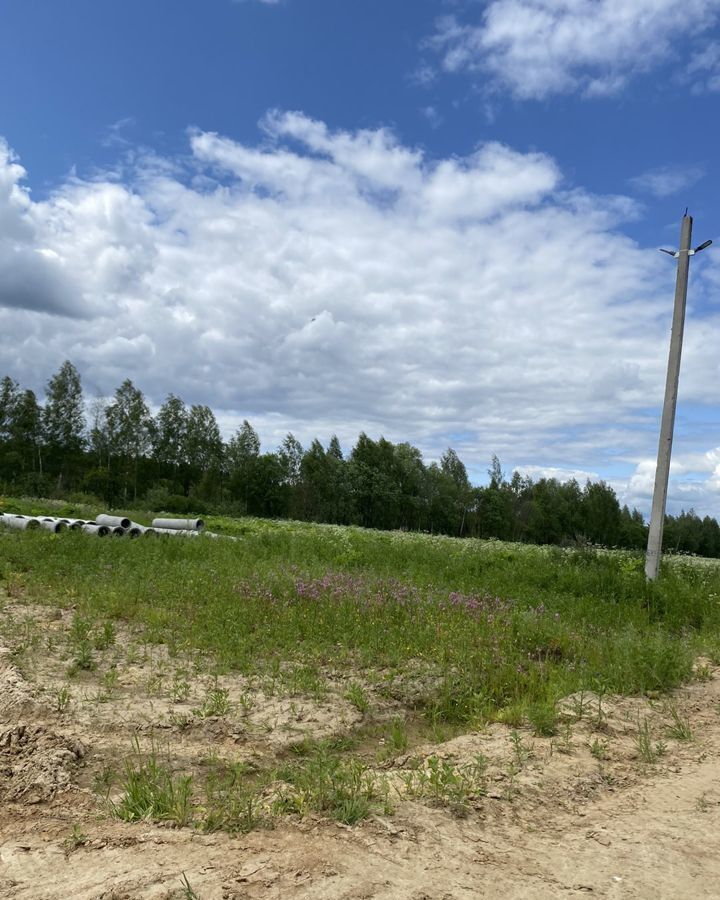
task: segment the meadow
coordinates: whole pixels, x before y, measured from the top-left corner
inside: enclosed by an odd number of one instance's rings
[[[58,709],[89,679],[102,673],[109,695],[121,669],[106,656],[123,635],[131,634],[134,646],[165,648],[169,667],[183,672],[168,679],[168,690],[177,702],[193,677],[202,676],[209,687],[192,711],[197,719],[224,718],[231,704],[252,708],[256,695],[306,699],[321,704],[341,689],[343,702],[358,715],[352,722],[337,720],[326,738],[299,740],[257,767],[224,762],[203,771],[204,800],[195,806],[193,777],[131,745],[111,804],[115,814],[130,820],[149,817],[245,830],[267,819],[259,799],[272,783],[291,787],[273,794],[272,812],[326,811],[348,823],[365,817],[378,801],[387,808],[387,784],[381,791],[371,768],[383,759],[428,741],[439,742],[496,723],[548,738],[562,733],[561,700],[569,696],[660,695],[695,677],[698,656],[720,664],[720,566],[684,557],[667,560],[658,583],[646,584],[641,555],[582,547],[555,548],[301,523],[206,517],[207,528],[237,540],[154,538],[133,540],[95,539],[76,533],[0,533],[0,603],[26,602],[60,611],[66,618],[64,662],[66,681],[55,690]],[[459,804],[481,788],[483,760],[454,769],[437,759],[405,776],[406,797],[433,794]],[[17,663],[32,669],[32,656],[49,638],[36,626],[20,641],[14,625]],[[46,502],[5,500],[4,509],[34,514],[49,508]],[[83,515],[88,511],[56,504],[52,513]],[[522,760],[522,737],[513,730],[517,759]],[[244,690],[236,697],[227,686],[240,678]],[[150,518],[137,511],[123,511],[142,523]],[[228,801],[228,783],[244,787]],[[392,715],[379,715],[383,704],[392,704]]]

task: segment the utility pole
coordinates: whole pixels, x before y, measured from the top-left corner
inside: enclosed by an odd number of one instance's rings
[[[645,570],[646,578],[650,581],[657,580],[662,550],[662,542],[678,390],[688,283],[690,257],[710,245],[713,241],[707,241],[695,249],[691,249],[692,227],[693,220],[686,211],[682,220],[680,238],[680,247],[678,251],[661,250],[678,260],[678,264],[671,338],[655,480],[647,549]]]

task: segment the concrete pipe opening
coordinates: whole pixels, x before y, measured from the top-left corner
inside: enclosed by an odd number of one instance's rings
[[[130,528],[132,524],[130,518],[114,516],[107,514],[102,514],[97,516],[95,520],[96,524],[106,526],[110,528],[119,527],[126,529]]]
[[[112,536],[117,537],[123,537],[126,535],[127,529],[121,526],[114,526],[109,529]]]
[[[67,526],[62,522],[55,520],[46,519],[42,520],[40,524],[43,529],[51,532],[56,534],[66,530]]]

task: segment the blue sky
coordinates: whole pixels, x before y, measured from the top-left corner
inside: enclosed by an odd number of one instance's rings
[[[716,165],[720,127],[720,0],[687,0],[680,18],[670,0],[302,0],[128,0],[120,6],[97,0],[0,0],[0,138],[0,324],[8,338],[0,347],[0,370],[39,390],[64,358],[74,359],[90,394],[107,395],[128,375],[158,404],[170,390],[214,407],[228,434],[247,415],[270,448],[290,429],[304,440],[337,432],[348,446],[360,430],[418,444],[430,460],[452,442],[478,481],[496,452],[507,469],[608,478],[625,501],[648,509],[674,279],[673,263],[655,248],[674,245],[685,205],[694,214],[696,242],[719,236]],[[720,516],[720,428],[717,423],[720,265],[711,249],[694,260],[670,504]]]

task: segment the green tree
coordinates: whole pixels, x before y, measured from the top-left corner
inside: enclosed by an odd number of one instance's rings
[[[171,393],[161,407],[155,419],[153,434],[153,454],[163,478],[167,479],[174,485],[174,491],[184,490],[183,479],[186,456],[188,413],[184,401]]]
[[[244,420],[242,425],[231,439],[227,449],[228,469],[231,493],[237,499],[241,501],[247,513],[256,496],[256,476],[258,472],[258,463],[260,452],[260,438],[248,421]]]
[[[0,476],[12,480],[18,461],[11,441],[13,423],[15,419],[17,405],[20,394],[20,388],[18,383],[7,375],[0,382]]]
[[[70,485],[76,473],[82,469],[83,462],[82,455],[85,445],[85,425],[84,402],[80,376],[74,365],[66,360],[55,375],[49,380],[46,390],[46,398],[42,416],[43,440],[48,471],[57,476],[59,488],[64,482]]]
[[[17,383],[9,378],[4,378],[0,384],[0,475],[11,483],[16,484],[24,490],[32,491],[35,485],[39,487],[37,480],[28,476],[32,475],[42,476],[42,457],[40,452],[41,432],[41,411],[33,390],[23,391]]]
[[[20,386],[16,381],[8,376],[5,376],[0,383],[0,443],[7,442],[10,437],[10,431],[15,412],[16,405],[20,396]]]
[[[614,490],[603,481],[595,482],[588,481],[583,492],[582,503],[582,515],[584,523],[584,534],[591,542],[610,547],[619,545],[622,532],[622,519],[620,507]]]
[[[443,475],[443,500],[449,520],[448,532],[462,536],[465,532],[468,512],[470,508],[472,496],[471,487],[465,466],[451,447],[441,457],[440,468]]]
[[[399,527],[399,512],[400,488],[398,481],[395,460],[395,447],[382,436],[376,443],[362,431],[351,454],[350,461],[350,476],[354,499],[361,525],[366,527],[385,528]]]
[[[191,485],[198,485],[204,499],[212,499],[222,492],[222,482],[224,471],[224,446],[217,421],[211,409],[205,405],[192,405],[187,418],[185,456],[188,469],[188,483],[186,493]]]
[[[304,489],[302,478],[302,461],[304,453],[302,446],[292,433],[288,433],[278,450],[277,455],[282,467],[282,475],[281,482],[285,489],[285,495],[286,509],[284,514],[294,518],[303,518],[305,502]]]
[[[142,391],[135,387],[130,379],[126,379],[116,391],[113,400],[105,409],[108,447],[108,470],[110,466],[110,457],[115,456],[119,473],[123,500],[127,503],[128,491],[131,484],[133,500],[138,498],[138,472],[140,463],[147,455],[151,447],[152,419]]]

